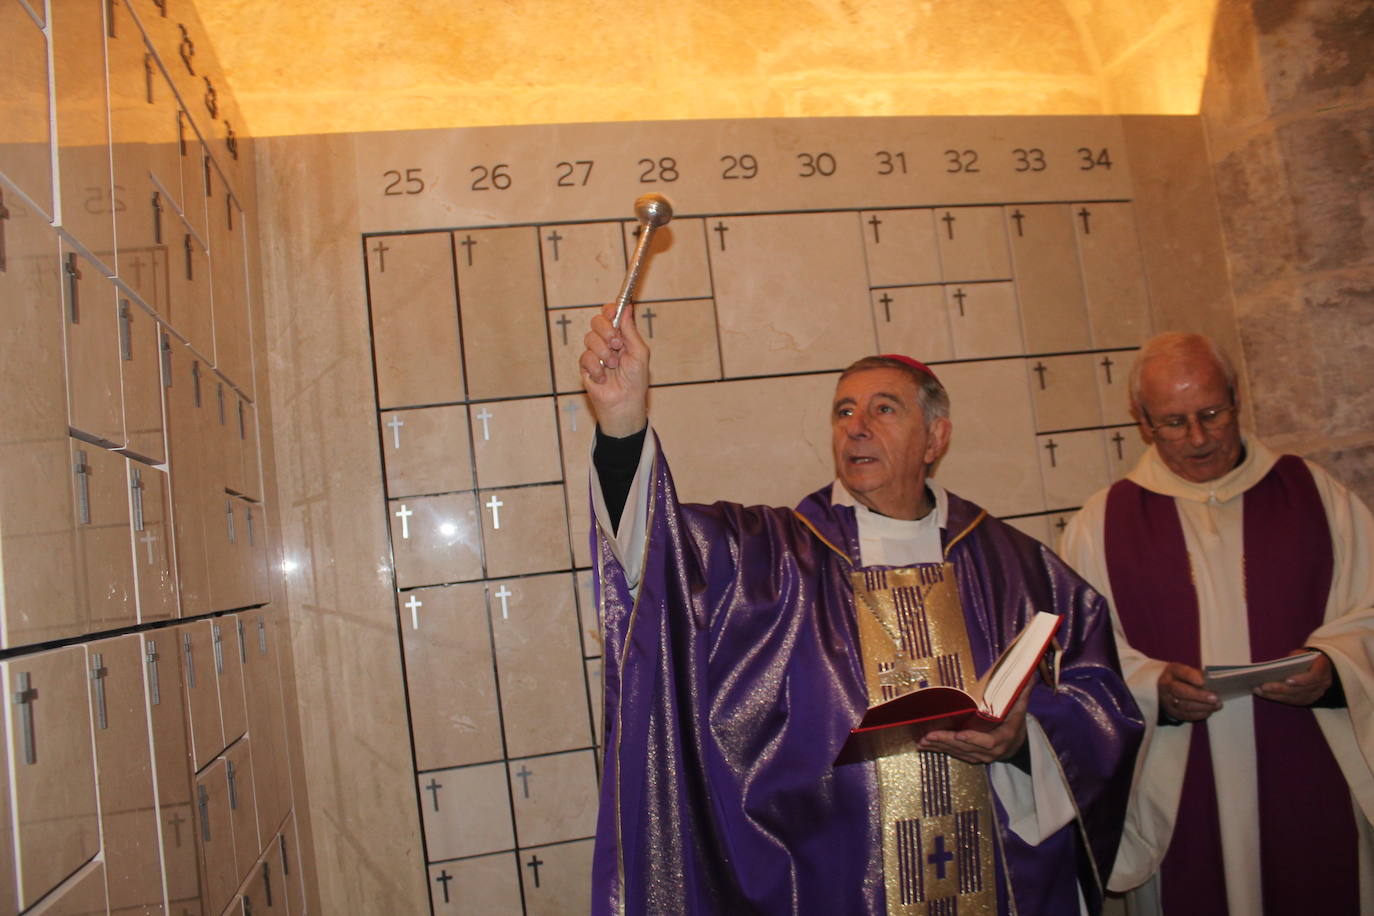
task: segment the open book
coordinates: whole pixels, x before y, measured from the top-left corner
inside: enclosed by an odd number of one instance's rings
[[[870,708],[851,733],[836,760],[836,765],[873,759],[913,747],[920,738],[930,731],[975,729],[987,731],[997,727],[1030,681],[1032,675],[1052,645],[1052,639],[1060,623],[1060,615],[1039,611],[980,679],[966,690],[945,686],[932,686],[918,689]]]
[[[1243,665],[1210,665],[1204,667],[1204,688],[1215,692],[1222,700],[1250,694],[1254,687],[1308,671],[1319,652],[1311,650],[1300,654],[1267,661]]]

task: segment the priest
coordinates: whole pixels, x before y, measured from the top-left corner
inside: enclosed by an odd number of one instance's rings
[[[1144,344],[1130,377],[1131,410],[1151,447],[1125,479],[1092,497],[1064,532],[1062,554],[1113,602],[1125,675],[1149,725],[1123,843],[1110,887],[1128,891],[1133,912],[1180,914],[1374,913],[1369,819],[1374,816],[1374,709],[1374,520],[1363,504],[1317,465],[1292,455],[1279,456],[1240,429],[1236,371],[1215,342],[1198,335],[1168,333]],[[1307,668],[1233,697],[1208,688],[1202,667],[1268,661],[1310,649],[1319,651]]]
[[[649,351],[629,312],[617,329],[609,306],[593,319],[579,366],[598,421],[593,488],[597,604],[604,635],[604,761],[595,857],[592,913],[685,913],[1003,914],[1097,912],[1115,854],[1142,722],[1120,676],[1105,601],[1050,552],[927,478],[951,438],[948,396],[931,369],[903,356],[862,359],[841,375],[832,407],[832,441],[838,479],[791,509],[679,503],[665,458],[647,422]],[[1049,681],[1036,680],[996,729],[935,732],[873,762],[834,764],[845,739],[870,705],[933,683],[969,687],[1039,610],[1060,613],[1060,665]]]

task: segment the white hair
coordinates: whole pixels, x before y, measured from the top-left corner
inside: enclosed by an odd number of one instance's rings
[[[1206,335],[1180,332],[1164,332],[1150,339],[1138,351],[1129,376],[1129,394],[1132,406],[1141,405],[1143,372],[1148,363],[1161,359],[1182,359],[1201,355],[1211,360],[1221,372],[1234,400],[1237,389],[1237,375],[1233,365],[1226,353],[1216,342]]]

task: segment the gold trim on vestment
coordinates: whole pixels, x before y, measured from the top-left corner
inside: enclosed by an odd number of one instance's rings
[[[881,824],[887,912],[899,916],[992,916],[997,913],[995,814],[985,766],[968,764],[941,753],[916,751],[913,744],[909,749],[877,759],[878,797],[874,814]],[[943,685],[964,688],[977,679],[952,563],[945,562],[897,569],[869,568],[850,573],[870,706],[926,686]]]

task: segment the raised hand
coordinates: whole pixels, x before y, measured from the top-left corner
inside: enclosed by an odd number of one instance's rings
[[[619,329],[611,326],[616,305],[608,304],[592,319],[590,329],[583,339],[586,348],[579,358],[579,366],[584,386],[603,434],[619,438],[639,432],[647,424],[647,402],[650,350],[637,329],[632,304],[623,312]]]

